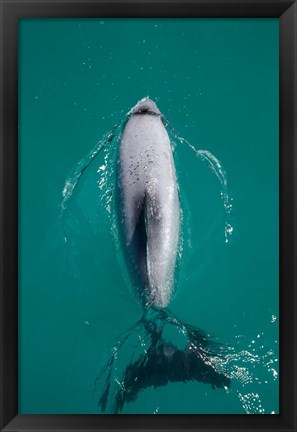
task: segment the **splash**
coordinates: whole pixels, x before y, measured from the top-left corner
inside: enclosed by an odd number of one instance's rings
[[[78,185],[81,178],[84,173],[95,159],[107,145],[119,140],[120,135],[124,128],[127,121],[137,106],[141,103],[150,98],[146,96],[136,103],[127,113],[122,121],[117,124],[99,140],[89,154],[80,160],[70,175],[66,180],[62,193],[63,198],[61,204],[61,211],[60,216],[62,217]],[[233,198],[229,195],[228,186],[227,175],[221,163],[210,151],[206,150],[198,149],[188,141],[177,133],[167,118],[164,117],[164,124],[166,128],[169,126],[169,132],[173,137],[177,141],[191,149],[200,160],[207,163],[210,169],[217,178],[221,186],[221,197],[225,211],[226,218],[224,231],[225,243],[229,243],[231,235],[233,234],[233,226],[231,222],[231,218],[233,203],[232,205]],[[101,191],[106,183],[105,178],[106,163],[98,168],[98,173],[104,174],[98,184]],[[107,206],[107,211],[111,211],[110,201]],[[172,139],[173,151],[176,144]],[[64,241],[67,242],[67,236]]]
[[[60,216],[62,217],[78,185],[81,178],[84,173],[95,159],[107,145],[118,141],[126,123],[132,113],[139,104],[147,100],[150,96],[146,96],[138,101],[127,113],[122,121],[117,124],[99,140],[93,149],[85,157],[81,159],[66,180],[62,193],[63,198],[61,204],[61,211]],[[180,136],[170,124],[167,118],[164,117],[164,124],[166,128],[169,126],[168,130],[175,140],[191,149],[200,160],[207,163],[210,169],[217,178],[221,186],[221,190],[220,195],[223,202],[226,217],[224,231],[225,243],[229,243],[231,237],[234,229],[231,220],[233,204],[232,205],[233,198],[229,195],[228,186],[227,175],[220,161],[208,150],[197,149],[184,138]],[[99,167],[97,172],[103,175],[98,184],[101,191],[106,183],[106,163]],[[109,202],[106,207],[109,212],[111,211],[111,203]],[[176,144],[172,139],[173,151]],[[65,235],[65,242],[67,242],[67,238]]]
[[[124,409],[125,405],[135,401],[140,393],[150,387],[156,388],[167,385],[171,382],[179,382],[183,383],[194,381],[210,385],[214,389],[228,389],[230,385],[230,379],[226,376],[225,369],[219,360],[223,353],[223,347],[202,330],[188,324],[183,323],[179,320],[167,309],[151,308],[145,312],[143,316],[129,331],[124,333],[121,338],[111,350],[111,357],[99,375],[95,385],[98,393],[98,405],[102,412],[119,413]]]
[[[233,199],[230,195],[228,188],[228,184],[227,175],[220,161],[210,151],[206,150],[198,149],[178,134],[169,122],[168,119],[165,119],[165,126],[176,141],[177,139],[181,144],[186,145],[194,152],[197,157],[203,161],[207,162],[208,166],[217,178],[221,186],[221,190],[220,195],[223,202],[226,217],[225,224],[224,235],[225,239],[225,243],[229,243],[231,235],[233,234],[233,227],[231,221],[231,217],[233,205],[232,203]]]
[[[269,414],[262,400],[262,396],[269,391],[269,386],[278,380],[278,340],[273,340],[275,348],[271,348],[271,341],[267,339],[264,331],[260,331],[250,340],[243,334],[239,334],[235,336],[235,341],[236,345],[228,347],[228,352],[222,360],[223,364],[227,371],[227,375],[235,384],[234,391],[241,403],[246,414]],[[267,322],[267,329],[271,322],[274,326],[274,321]]]
[[[126,332],[122,336],[111,350],[111,356],[105,367],[101,371],[96,381],[96,392],[99,396],[99,407],[103,412],[118,413],[124,410],[126,404],[132,403],[136,399],[137,395],[149,387],[167,386],[170,382],[181,382],[196,381],[215,388],[221,388],[229,397],[238,398],[245,414],[268,414],[263,398],[263,386],[268,386],[278,379],[278,350],[267,349],[263,340],[265,336],[263,331],[249,342],[241,335],[236,335],[233,346],[225,346],[217,342],[212,336],[193,326],[181,322],[169,310],[149,311],[150,316],[145,316]],[[175,362],[175,371],[171,368]],[[187,367],[184,374],[183,365]],[[182,362],[178,362],[178,358],[182,358]]]
[[[90,152],[87,156],[80,160],[66,181],[62,193],[63,199],[61,203],[61,217],[63,213],[67,208],[69,202],[84,172],[85,172],[92,162],[105,146],[113,141],[116,131],[123,122],[116,125],[98,141],[94,148]]]

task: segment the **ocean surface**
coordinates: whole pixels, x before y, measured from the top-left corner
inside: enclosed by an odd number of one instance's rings
[[[121,335],[140,319],[143,312],[131,288],[118,239],[116,212],[116,162],[121,133],[128,113],[139,100],[148,96],[155,101],[164,115],[173,150],[179,186],[183,218],[174,296],[168,308],[179,320],[204,330],[224,346],[224,356],[220,361],[231,381],[230,387],[213,389],[211,385],[195,381],[170,383],[156,388],[150,387],[139,393],[135,401],[123,405],[122,414],[275,414],[279,411],[279,317],[278,186],[279,178],[278,103],[279,25],[277,19],[99,19],[21,19],[19,25],[19,414],[99,414],[97,377],[111,355]],[[145,341],[133,330],[133,341],[119,354],[118,365],[119,369],[144,350]],[[121,377],[115,372],[113,386],[121,385]]]

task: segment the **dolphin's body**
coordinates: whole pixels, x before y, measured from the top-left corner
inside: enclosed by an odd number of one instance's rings
[[[154,102],[149,99],[144,99],[133,109],[124,129],[118,155],[119,219],[122,229],[123,249],[126,255],[133,283],[144,308],[143,317],[126,332],[114,347],[112,355],[101,373],[100,378],[105,381],[99,401],[102,412],[109,410],[113,413],[121,412],[125,404],[133,402],[142,391],[149,387],[156,388],[174,382],[196,381],[210,385],[214,388],[229,388],[231,379],[225,374],[223,369],[216,366],[222,353],[221,346],[214,341],[202,330],[178,320],[167,308],[171,298],[174,282],[174,273],[179,242],[181,213],[177,181],[170,141],[162,120],[162,115]],[[123,345],[130,346],[133,341],[130,351],[132,355],[128,365],[121,372],[116,361]],[[135,350],[135,339],[140,342],[139,351]],[[174,335],[178,335],[179,346],[175,345]],[[119,387],[115,376],[119,377],[121,385]]]
[[[168,305],[172,294],[174,279],[174,272],[178,247],[180,227],[180,206],[175,167],[169,137],[162,120],[162,116],[156,104],[151,99],[145,99],[138,103],[132,111],[123,133],[119,151],[118,166],[118,180],[120,195],[120,218],[123,229],[124,246],[128,262],[137,292],[142,302],[145,307],[154,306],[164,307]]]

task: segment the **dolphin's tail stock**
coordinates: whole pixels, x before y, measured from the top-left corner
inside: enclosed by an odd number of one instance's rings
[[[209,385],[213,388],[229,388],[230,380],[224,368],[223,347],[203,331],[190,325],[182,323],[167,309],[151,308],[146,310],[141,320],[136,323],[130,330],[124,333],[121,339],[113,348],[111,357],[97,379],[96,388],[100,393],[98,404],[102,412],[120,413],[126,404],[135,400],[140,392],[149,387],[165,386],[170,382],[180,382],[195,381]]]

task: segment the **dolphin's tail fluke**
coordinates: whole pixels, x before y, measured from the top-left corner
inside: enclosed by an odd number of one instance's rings
[[[135,400],[140,392],[149,387],[155,387],[164,386],[171,382],[181,382],[194,381],[211,385],[213,389],[218,388],[229,388],[231,382],[224,369],[223,352],[223,347],[203,331],[190,325],[182,323],[169,311],[165,309],[149,308],[141,319],[132,327],[113,348],[112,354],[97,380],[97,389],[100,393],[98,404],[102,412],[120,413],[123,409],[124,405]]]

